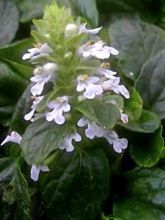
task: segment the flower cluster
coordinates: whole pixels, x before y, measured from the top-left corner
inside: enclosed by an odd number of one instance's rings
[[[117,94],[122,96],[127,99],[130,97],[129,92],[123,84],[121,84],[120,79],[116,72],[110,70],[109,62],[107,62],[111,55],[115,56],[119,54],[118,50],[105,44],[102,40],[95,41],[89,40],[85,43],[83,39],[81,43],[74,53],[72,52],[73,56],[76,56],[79,61],[74,72],[74,77],[69,77],[65,80],[70,86],[67,91],[65,83],[64,90],[61,89],[63,80],[61,70],[65,64],[60,65],[57,61],[56,56],[53,50],[47,42],[40,44],[35,47],[28,50],[29,51],[22,56],[23,60],[29,60],[31,63],[36,65],[33,72],[33,76],[30,79],[32,83],[31,88],[32,103],[30,111],[25,114],[24,119],[32,122],[38,118],[38,113],[48,122],[54,123],[59,126],[62,126],[66,122],[70,123],[69,119],[75,116],[71,114],[75,104],[80,103],[80,97],[84,97],[81,100],[85,100],[100,99],[107,93]],[[126,138],[119,138],[118,134],[113,130],[109,130],[105,127],[101,127],[96,121],[93,121],[79,112],[77,117],[72,121],[70,126],[73,129],[68,129],[68,133],[59,143],[59,149],[69,152],[73,151],[75,142],[80,142],[82,139],[78,131],[80,128],[85,127],[85,136],[90,139],[102,137],[106,139],[116,152],[120,153],[127,148],[128,142]],[[64,39],[68,40],[77,36],[83,35],[87,38],[91,35],[98,34],[101,28],[89,29],[86,28],[86,24],[79,24],[71,23],[66,25],[63,32],[64,34]],[[49,171],[48,167],[44,164],[37,165],[33,164],[31,170],[31,177],[34,181],[38,180],[40,170],[41,171]],[[7,136],[1,145],[2,145],[10,141],[20,144],[22,138],[17,132],[12,132],[10,136]],[[78,65],[82,63],[90,62],[90,60],[96,60],[100,63],[97,67],[89,68],[87,66],[87,73],[84,73]],[[128,116],[123,113],[123,109],[119,109],[121,117],[121,121],[124,123],[128,123]],[[38,105],[44,100],[46,105],[42,112],[38,112]],[[47,94],[52,92],[53,95],[47,99]],[[67,55],[71,51],[65,51],[64,58]],[[54,92],[60,90],[60,93]],[[52,86],[45,86],[50,84]],[[67,72],[67,66],[65,68]]]

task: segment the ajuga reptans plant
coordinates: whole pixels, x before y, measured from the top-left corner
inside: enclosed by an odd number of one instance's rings
[[[117,153],[121,153],[128,145],[127,139],[119,136],[114,128],[117,122],[128,123],[128,117],[124,112],[124,105],[117,99],[129,99],[129,92],[122,82],[117,72],[113,71],[110,65],[110,58],[119,54],[118,50],[108,45],[100,39],[99,34],[102,28],[89,29],[87,23],[81,23],[79,19],[74,19],[71,13],[70,9],[60,8],[55,3],[46,7],[43,19],[34,21],[35,29],[32,33],[36,44],[24,54],[22,58],[34,66],[33,74],[31,78],[30,90],[32,103],[30,109],[24,116],[24,120],[32,124],[28,127],[40,121],[45,122],[48,129],[50,125],[55,136],[55,143],[51,139],[45,143],[39,143],[36,138],[34,143],[30,143],[29,137],[27,138],[29,130],[27,128],[24,134],[19,134],[13,130],[0,145],[4,145],[8,142],[14,142],[20,145],[23,155],[25,159],[31,167],[31,177],[34,181],[38,180],[40,171],[49,172],[49,163],[45,161],[54,150],[64,150],[68,152],[76,151],[80,148],[79,144],[85,139],[105,138],[109,144]],[[35,132],[40,134],[40,130],[36,125]],[[45,151],[41,151],[41,144],[45,145]],[[33,151],[37,144],[37,151]],[[30,153],[28,149],[32,149]],[[33,138],[33,133],[30,137]]]

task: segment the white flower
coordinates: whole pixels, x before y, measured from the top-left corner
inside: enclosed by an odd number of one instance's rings
[[[77,34],[87,33],[88,34],[96,34],[103,28],[101,27],[93,29],[87,29],[86,27],[86,23],[78,25],[77,25],[73,23],[69,23],[65,28],[65,33],[64,31],[65,37],[71,37]]]
[[[106,130],[104,134],[104,136],[109,143],[109,144],[113,145],[114,150],[118,153],[121,153],[123,149],[126,149],[128,145],[128,140],[124,138],[122,138],[120,139],[116,132],[112,131],[110,131]]]
[[[98,68],[97,71],[97,75],[104,76],[106,78],[111,79],[115,79],[116,77],[114,76],[118,73],[111,70],[103,68]]]
[[[85,75],[82,75],[78,76],[77,80],[78,82],[76,90],[79,92],[86,90],[85,91],[83,94],[87,99],[94,99],[96,95],[101,95],[103,92],[102,86],[98,84],[96,83],[98,83],[100,79],[98,77]]]
[[[47,165],[41,165],[35,166],[37,165],[32,165],[31,170],[31,179],[34,179],[32,180],[37,181],[38,180],[40,171],[47,172],[49,171],[49,167],[48,169]]]
[[[50,112],[46,113],[46,120],[49,121],[53,121],[54,119],[55,123],[56,123],[60,125],[64,123],[65,121],[65,117],[63,116],[63,112],[69,112],[71,108],[69,104],[68,103],[68,97],[66,96],[61,96],[63,97],[59,97],[54,101],[50,101],[47,106],[49,107],[47,108],[54,109]]]
[[[93,29],[87,29],[86,27],[86,23],[82,24],[79,26],[79,34],[84,33],[91,34],[95,34],[99,33],[99,31],[103,28],[101,27]]]
[[[22,139],[21,135],[15,131],[13,131],[12,130],[11,135],[7,135],[7,136],[1,144],[1,146],[7,143],[7,142],[11,142],[15,143],[20,144],[20,143]]]
[[[32,120],[32,118],[37,107],[37,106],[42,100],[44,96],[37,96],[39,97],[35,97],[32,105],[31,108],[32,109],[29,113],[25,114],[24,119],[27,120]]]
[[[68,152],[72,152],[74,149],[74,147],[72,143],[73,140],[77,142],[80,142],[81,141],[81,137],[75,130],[74,132],[70,134],[65,136],[62,142],[59,147],[61,150],[67,149],[65,150]]]
[[[112,55],[117,55],[119,54],[118,50],[114,49],[116,48],[110,47],[105,45],[104,42],[100,41],[99,41],[95,43],[88,42],[87,44],[86,44],[80,47],[78,53],[79,51],[79,54],[83,56],[85,58],[89,58],[94,57],[100,59],[108,59],[112,53]]]
[[[86,130],[85,128],[85,133],[86,137],[90,138],[88,139],[92,139],[96,136],[97,137],[103,137],[104,135],[104,129],[97,125],[96,123],[91,121],[84,117],[82,117],[77,123],[78,126],[81,127],[87,126]]]
[[[33,96],[40,95],[42,92],[44,88],[44,85],[49,81],[53,81],[53,80],[55,76],[54,72],[58,69],[58,68],[57,64],[53,63],[47,63],[41,67],[37,67],[34,71],[35,76],[31,77],[31,81],[35,83],[35,85],[31,87],[31,92]]]
[[[128,124],[128,115],[123,113],[123,110],[120,109],[120,118],[122,122],[126,124],[127,122]]]
[[[114,77],[114,78],[103,82],[102,85],[103,90],[108,90],[113,91],[117,94],[121,94],[122,95],[126,98],[128,99],[130,96],[129,92],[124,85],[119,85],[120,81],[120,78],[118,77]]]
[[[39,58],[43,56],[48,56],[52,51],[52,49],[47,45],[49,44],[46,43],[42,44],[36,46],[38,47],[28,49],[28,53],[25,53],[22,58],[23,60],[30,59],[32,60],[35,59]]]

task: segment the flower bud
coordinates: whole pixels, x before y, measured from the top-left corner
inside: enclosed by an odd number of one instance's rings
[[[76,34],[78,33],[78,28],[76,24],[71,23],[69,24],[65,27],[65,37],[71,37]]]

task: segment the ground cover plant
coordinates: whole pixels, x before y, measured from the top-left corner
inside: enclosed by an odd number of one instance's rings
[[[56,1],[42,0],[1,0],[0,5],[0,131],[0,220],[10,219],[91,220],[165,220],[165,158],[164,141],[165,97],[165,1],[137,0],[60,0]]]

